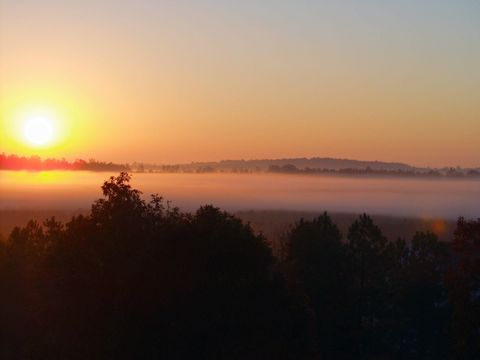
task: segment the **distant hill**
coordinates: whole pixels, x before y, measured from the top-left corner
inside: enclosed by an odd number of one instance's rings
[[[272,166],[279,166],[292,165],[300,169],[310,168],[313,169],[328,169],[332,170],[349,169],[353,169],[362,170],[368,168],[374,170],[397,171],[413,171],[415,168],[407,164],[396,162],[366,161],[316,157],[311,158],[296,158],[274,159],[230,160],[223,160],[216,162],[196,162],[180,164],[169,164],[163,165],[134,163],[131,168],[136,169],[166,171],[194,171],[199,172],[203,171],[245,172],[266,171]]]
[[[289,164],[296,166],[298,168],[319,168],[336,170],[348,168],[353,169],[364,169],[368,167],[374,170],[402,170],[406,171],[414,169],[412,166],[402,163],[394,162],[366,161],[346,159],[325,158],[317,157],[312,158],[298,158],[276,159],[254,160],[249,160],[245,161],[241,160],[225,160],[220,162],[219,164],[225,166],[236,166],[245,164],[247,166],[259,167],[262,170],[266,170],[273,165],[281,166]]]
[[[403,163],[398,162],[364,161],[358,160],[315,157],[309,158],[262,159],[243,160],[223,160],[216,162],[195,162],[179,164],[156,164],[134,163],[130,165],[132,171],[137,172],[191,173],[212,173],[216,172],[235,173],[250,173],[263,172],[289,174],[322,175],[334,176],[373,177],[371,176],[406,177],[451,178],[471,178],[480,179],[480,171],[473,168],[446,168],[437,169],[416,167]]]
[[[480,179],[480,168],[462,168],[458,167],[430,168],[421,168],[398,162],[368,161],[322,157],[302,158],[234,160],[223,160],[215,162],[197,162],[174,164],[153,164],[138,162],[130,164],[120,164],[109,162],[103,162],[92,159],[88,161],[80,159],[70,162],[64,159],[55,159],[51,158],[43,159],[37,156],[24,157],[13,154],[0,153],[0,170],[13,170],[46,171],[51,170],[115,172],[125,171],[141,173],[145,172],[158,173],[213,173],[217,172],[232,173],[254,173],[263,172],[287,174],[299,174],[310,175],[368,177],[376,176],[446,178],[471,178]]]

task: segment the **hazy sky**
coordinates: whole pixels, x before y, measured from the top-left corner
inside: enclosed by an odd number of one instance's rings
[[[172,162],[229,158],[265,158],[319,156],[402,161],[420,165],[480,165],[480,2],[476,0],[349,0],[234,1],[226,0],[189,1],[127,0],[0,0],[0,151],[72,158],[98,158],[103,160]],[[42,150],[29,148],[19,138],[18,122],[30,111],[45,111],[54,114],[59,127],[57,145]]]

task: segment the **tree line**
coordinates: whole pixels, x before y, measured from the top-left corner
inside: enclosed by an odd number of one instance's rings
[[[265,237],[237,218],[210,205],[201,207],[194,213],[184,213],[155,194],[147,202],[138,190],[131,188],[129,174],[122,173],[102,185],[103,197],[93,203],[89,214],[74,217],[65,224],[51,218],[40,224],[34,221],[13,230],[5,243],[0,244],[0,357],[7,359],[189,359],[407,359],[455,359],[478,358],[480,351],[480,220],[459,219],[451,243],[440,242],[433,233],[419,232],[411,239],[388,240],[368,215],[361,215],[352,224],[344,238],[327,213],[311,221],[301,220],[290,229],[284,249],[279,257],[274,257]]]
[[[409,178],[413,177],[424,178],[451,178],[455,179],[472,178],[480,178],[480,169],[475,169],[449,168],[441,169],[415,170],[417,169],[374,169],[368,166],[362,169],[358,168],[343,168],[339,169],[321,168],[312,168],[308,167],[304,168],[299,168],[292,164],[286,164],[281,166],[277,165],[272,165],[268,168],[268,172],[274,173],[291,174],[320,175],[367,177],[377,176]]]
[[[80,159],[70,162],[65,159],[59,159],[51,158],[43,159],[38,156],[29,156],[31,157],[20,156],[13,154],[7,155],[4,153],[0,153],[0,170],[15,170],[38,171],[61,170],[88,171],[114,171],[112,172],[130,171],[129,165],[117,164],[110,162],[103,162],[92,159],[87,160]]]

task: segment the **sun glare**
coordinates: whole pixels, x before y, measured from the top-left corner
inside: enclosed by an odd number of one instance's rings
[[[54,141],[55,135],[55,129],[53,120],[46,117],[34,117],[26,120],[23,125],[23,135],[24,139],[29,145],[37,147],[42,147],[50,145]]]

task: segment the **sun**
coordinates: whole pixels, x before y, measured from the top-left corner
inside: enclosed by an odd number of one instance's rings
[[[23,137],[25,142],[34,147],[45,147],[50,145],[54,142],[55,138],[55,122],[50,118],[43,116],[39,116],[26,119],[23,124]]]

